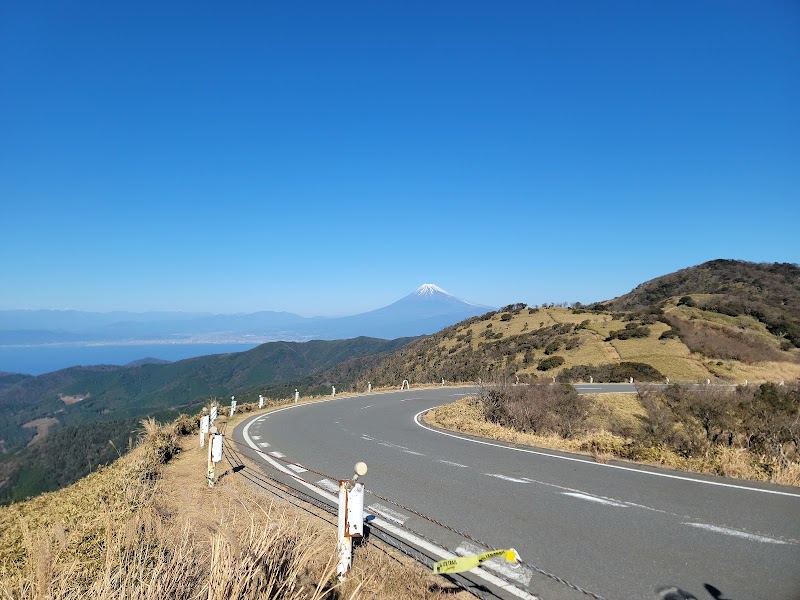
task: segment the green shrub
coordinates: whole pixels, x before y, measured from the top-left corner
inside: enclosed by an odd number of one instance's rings
[[[540,360],[537,369],[541,371],[547,371],[560,366],[565,363],[565,359],[561,356],[556,355]]]

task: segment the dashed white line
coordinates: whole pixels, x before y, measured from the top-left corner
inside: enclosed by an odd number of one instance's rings
[[[458,467],[461,468],[468,468],[468,465],[461,464],[456,462],[445,460],[439,460],[438,462],[452,466]]]
[[[402,525],[408,518],[407,516],[393,510],[380,504],[375,503],[367,507],[369,511]]]
[[[411,450],[403,450],[403,452],[408,454],[420,456],[424,456],[424,454],[422,453]]]
[[[331,492],[338,493],[339,486],[338,483],[326,478],[320,480],[316,482],[318,486],[326,490]]]
[[[388,442],[379,442],[379,445],[391,448],[394,448],[404,450],[410,450],[407,447],[390,443]]]
[[[372,405],[368,405],[366,406],[360,407],[360,411],[361,410],[372,407]]]
[[[261,438],[260,436],[256,436],[254,435],[255,436],[251,436],[250,435],[251,439],[256,440],[260,440]]]
[[[518,483],[523,483],[527,484],[531,482],[524,479],[520,479],[507,476],[506,475],[490,473],[486,473],[485,475],[493,477],[507,481]]]
[[[602,504],[611,506],[622,507],[627,507],[627,505],[622,503],[617,502],[603,498],[587,494],[572,492],[561,492],[562,495],[568,496]]]
[[[754,534],[747,532],[735,529],[717,526],[709,524],[692,522],[685,522],[681,524],[704,530],[749,540],[764,543],[769,543],[783,545],[791,543],[783,540],[761,535]]]
[[[260,442],[257,444],[263,448],[267,448],[270,447],[270,444],[266,442]]]
[[[273,451],[269,453],[269,454],[277,458],[284,458],[285,456],[286,455],[282,453],[277,451]]]
[[[301,473],[306,472],[309,470],[298,464],[288,464],[287,467],[296,473]]]

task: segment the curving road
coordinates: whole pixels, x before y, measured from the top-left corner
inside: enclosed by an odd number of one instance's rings
[[[249,418],[235,429],[233,438],[263,452],[266,458],[272,453],[296,463],[291,475],[328,488],[332,485],[302,466],[341,478],[351,477],[353,464],[361,459],[369,464],[366,488],[497,547],[515,547],[525,561],[609,599],[656,598],[656,590],[675,585],[702,600],[798,600],[800,596],[800,489],[646,467],[615,461],[605,465],[580,456],[456,435],[427,427],[418,417],[423,411],[469,393],[470,388],[440,388],[372,394],[298,405]],[[400,523],[466,555],[476,550],[471,543],[412,514],[367,496],[365,504],[378,525],[395,526]],[[521,588],[547,599],[582,597],[572,590],[523,567],[509,574]],[[506,597],[526,597],[512,590]]]

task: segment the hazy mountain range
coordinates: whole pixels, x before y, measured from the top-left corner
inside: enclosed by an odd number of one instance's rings
[[[388,339],[429,334],[469,317],[485,313],[493,308],[461,300],[433,284],[424,284],[410,294],[388,306],[357,315],[336,318],[316,317],[307,318],[288,312],[264,311],[245,314],[217,314],[166,312],[111,312],[105,313],[64,310],[0,310],[0,346],[23,346],[53,344],[113,344],[137,342],[144,343],[260,343],[279,340],[288,341],[327,340],[365,336]]]

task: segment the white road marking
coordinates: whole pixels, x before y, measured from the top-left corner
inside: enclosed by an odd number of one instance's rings
[[[372,520],[373,525],[393,534],[398,538],[406,540],[427,551],[440,560],[448,560],[456,557],[453,553],[427,540],[404,529],[399,528],[387,520],[377,518]],[[484,581],[498,587],[515,596],[524,600],[539,600],[538,597],[516,587],[486,570],[479,568],[471,571],[475,576]],[[296,476],[282,465],[269,458],[265,459],[274,467],[282,471],[293,478],[297,483],[304,486],[321,497],[335,504],[338,503],[338,496],[319,489],[315,485]],[[249,427],[255,421],[251,421],[244,426],[242,434],[246,442],[255,449],[255,445],[248,435]],[[294,405],[279,410],[285,410],[299,406]],[[318,401],[327,402],[334,399]]]
[[[515,478],[500,474],[489,473],[485,473],[485,475],[512,482],[519,483],[526,483],[524,484],[531,483],[524,479]]]
[[[306,472],[309,470],[303,467],[303,466],[295,464],[288,464],[287,467],[296,473],[301,473]]]
[[[367,441],[373,441],[373,438],[370,437],[366,435],[362,435],[361,438]]]
[[[438,462],[449,465],[462,468],[468,468],[468,465],[461,464],[459,463],[446,460],[439,460]]]
[[[372,512],[382,516],[401,525],[403,525],[408,518],[407,516],[382,505],[377,503],[366,507]]]
[[[360,411],[361,410],[372,407],[372,405],[368,405],[366,406],[360,407]]]
[[[266,442],[260,442],[257,444],[263,448],[267,448],[270,447],[270,444]]]
[[[414,422],[420,427],[434,433],[473,443],[552,458],[562,460],[581,463],[589,467],[608,468],[631,472],[637,474],[654,476],[686,481],[695,483],[743,490],[748,491],[794,497],[800,499],[800,494],[752,487],[747,486],[693,478],[689,477],[657,472],[611,464],[595,462],[589,459],[558,455],[536,450],[512,447],[496,443],[468,438],[448,432],[434,429],[420,422],[420,416],[432,409],[425,409],[414,416]]]
[[[338,483],[326,478],[316,482],[318,486],[324,489],[338,494],[339,487]]]
[[[379,442],[379,445],[385,446],[386,447],[399,449],[404,450],[410,450],[407,447],[390,443],[386,442]]]
[[[403,450],[403,452],[408,454],[420,456],[426,456],[422,453],[421,453],[411,450]]]
[[[284,458],[285,456],[286,455],[282,453],[277,451],[271,451],[273,452],[268,453],[277,458]]]
[[[251,439],[255,440],[259,440],[262,438],[259,436],[251,436]]]
[[[563,492],[560,494],[567,496],[586,500],[602,504],[619,507],[627,507],[627,505],[625,504],[613,501],[603,498],[587,494],[572,492]]]
[[[685,522],[681,524],[697,528],[722,534],[758,542],[784,545],[791,543],[787,541],[766,536],[754,534],[735,529],[723,527],[703,523]]]
[[[533,573],[532,569],[523,565],[509,562],[502,557],[496,557],[483,562],[482,567],[495,572],[509,579],[516,581],[523,586],[527,587],[532,579]],[[461,556],[468,556],[482,553],[488,550],[468,542],[464,542],[455,549],[455,553]]]

